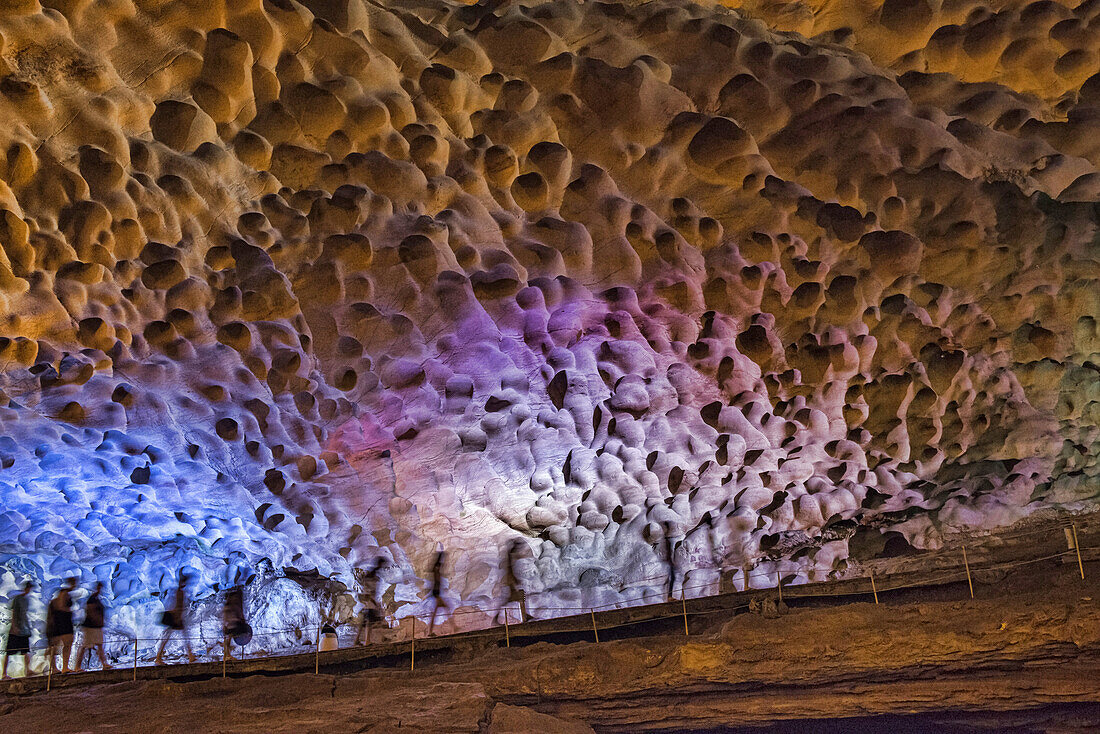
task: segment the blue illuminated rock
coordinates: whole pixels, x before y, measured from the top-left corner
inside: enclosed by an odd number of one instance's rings
[[[352,609],[357,568],[384,557],[383,594],[396,617],[429,613],[430,568],[442,543],[446,594],[455,605],[491,610],[505,598],[504,549],[523,540],[522,578],[533,613],[663,598],[672,548],[677,593],[712,594],[721,584],[773,586],[777,575],[804,582],[844,571],[855,526],[898,531],[915,547],[935,547],[944,531],[1004,526],[1050,506],[1078,510],[1095,506],[1100,302],[1095,246],[1095,80],[1081,54],[1051,60],[1026,44],[971,66],[947,47],[937,14],[844,30],[849,13],[785,15],[757,2],[745,6],[790,36],[717,4],[566,4],[438,5],[427,15],[361,3],[22,4],[0,19],[4,166],[0,164],[0,596],[30,573],[48,585],[69,572],[107,583],[132,629],[151,627],[181,568],[203,613],[220,588],[248,581],[257,614],[280,629],[315,623],[323,611]],[[1005,39],[1033,27],[1019,11],[1005,10]],[[450,625],[478,627],[495,615],[457,614]],[[1058,43],[1088,45],[1058,24]],[[990,34],[974,16],[959,33]]]

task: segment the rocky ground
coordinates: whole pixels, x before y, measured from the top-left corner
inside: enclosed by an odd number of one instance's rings
[[[885,596],[882,602],[792,609],[776,620],[753,614],[715,615],[707,622],[694,620],[691,638],[673,634],[607,642],[501,648],[492,643],[472,644],[420,662],[417,670],[375,669],[339,674],[126,683],[0,698],[0,730],[16,732],[138,731],[157,732],[383,732],[792,731],[1085,732],[1100,724],[1100,596],[1091,565],[1083,582],[1074,566],[1050,563],[1008,575],[999,584],[977,587],[978,599],[970,600],[963,585],[933,595]]]

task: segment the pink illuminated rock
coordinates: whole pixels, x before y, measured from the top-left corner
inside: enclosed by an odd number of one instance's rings
[[[879,25],[849,27],[858,10],[776,16],[770,4],[743,3],[788,35],[719,4],[445,3],[400,11],[362,2],[279,1],[258,3],[20,3],[0,20],[0,150],[0,365],[0,591],[9,592],[26,572],[47,580],[74,573],[108,582],[116,605],[133,604],[137,626],[152,624],[179,568],[192,570],[197,597],[251,578],[259,599],[288,608],[289,626],[316,621],[323,592],[287,579],[329,578],[355,590],[355,569],[383,556],[382,595],[398,618],[431,611],[429,575],[438,543],[446,549],[443,592],[452,605],[490,610],[506,598],[505,549],[523,541],[522,583],[534,614],[663,597],[671,543],[678,590],[693,567],[691,596],[745,584],[744,569],[803,582],[843,570],[855,527],[900,531],[914,546],[936,546],[943,529],[1002,527],[1044,507],[1082,509],[1095,503],[1100,299],[1096,241],[1096,91],[1087,8],[1010,10],[995,28],[972,13],[961,26],[927,3],[889,5]],[[488,624],[489,612],[453,616],[442,628]]]

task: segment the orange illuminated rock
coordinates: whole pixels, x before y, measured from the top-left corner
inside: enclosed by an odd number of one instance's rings
[[[635,3],[453,2],[387,4],[329,0],[96,3],[0,2],[0,429],[0,530],[42,582],[74,571],[112,580],[114,597],[145,619],[177,568],[192,568],[200,598],[249,578],[304,625],[318,614],[311,596],[286,578],[331,578],[354,590],[357,568],[385,557],[384,595],[399,616],[426,613],[425,583],[443,543],[444,595],[464,609],[444,625],[480,627],[514,575],[539,613],[651,599],[666,592],[669,546],[677,584],[698,585],[698,593],[823,578],[844,566],[851,534],[892,530],[916,547],[935,547],[945,530],[1009,525],[1035,511],[1095,505],[1100,298],[1096,236],[1100,194],[1100,75],[1096,75],[1096,4],[1010,3],[991,8],[892,0],[871,11],[851,0],[820,7],[746,0]]]

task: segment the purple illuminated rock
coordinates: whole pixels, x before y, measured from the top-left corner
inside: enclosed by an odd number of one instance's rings
[[[746,2],[747,16],[714,3],[437,5],[427,14],[364,4],[292,1],[200,4],[21,3],[2,19],[0,170],[0,434],[0,594],[29,573],[46,582],[71,573],[108,582],[117,600],[135,605],[138,627],[152,623],[178,569],[192,569],[195,598],[206,604],[215,588],[251,579],[257,601],[287,609],[288,627],[315,622],[323,603],[350,615],[357,568],[384,557],[383,594],[395,615],[425,614],[436,545],[446,548],[444,594],[461,610],[495,608],[507,594],[504,555],[511,541],[522,541],[521,580],[534,613],[661,598],[667,585],[666,538],[674,540],[678,588],[691,567],[691,595],[754,582],[819,580],[846,567],[848,538],[860,525],[900,533],[915,547],[936,546],[944,529],[999,527],[1050,506],[1078,510],[1095,505],[1100,301],[1096,251],[1096,76],[1088,8],[1007,10],[995,28],[979,12],[952,26],[930,5],[894,4],[876,26],[854,8],[823,15]],[[338,598],[288,578],[331,578],[351,590]],[[489,613],[455,615],[446,625],[482,626]]]

